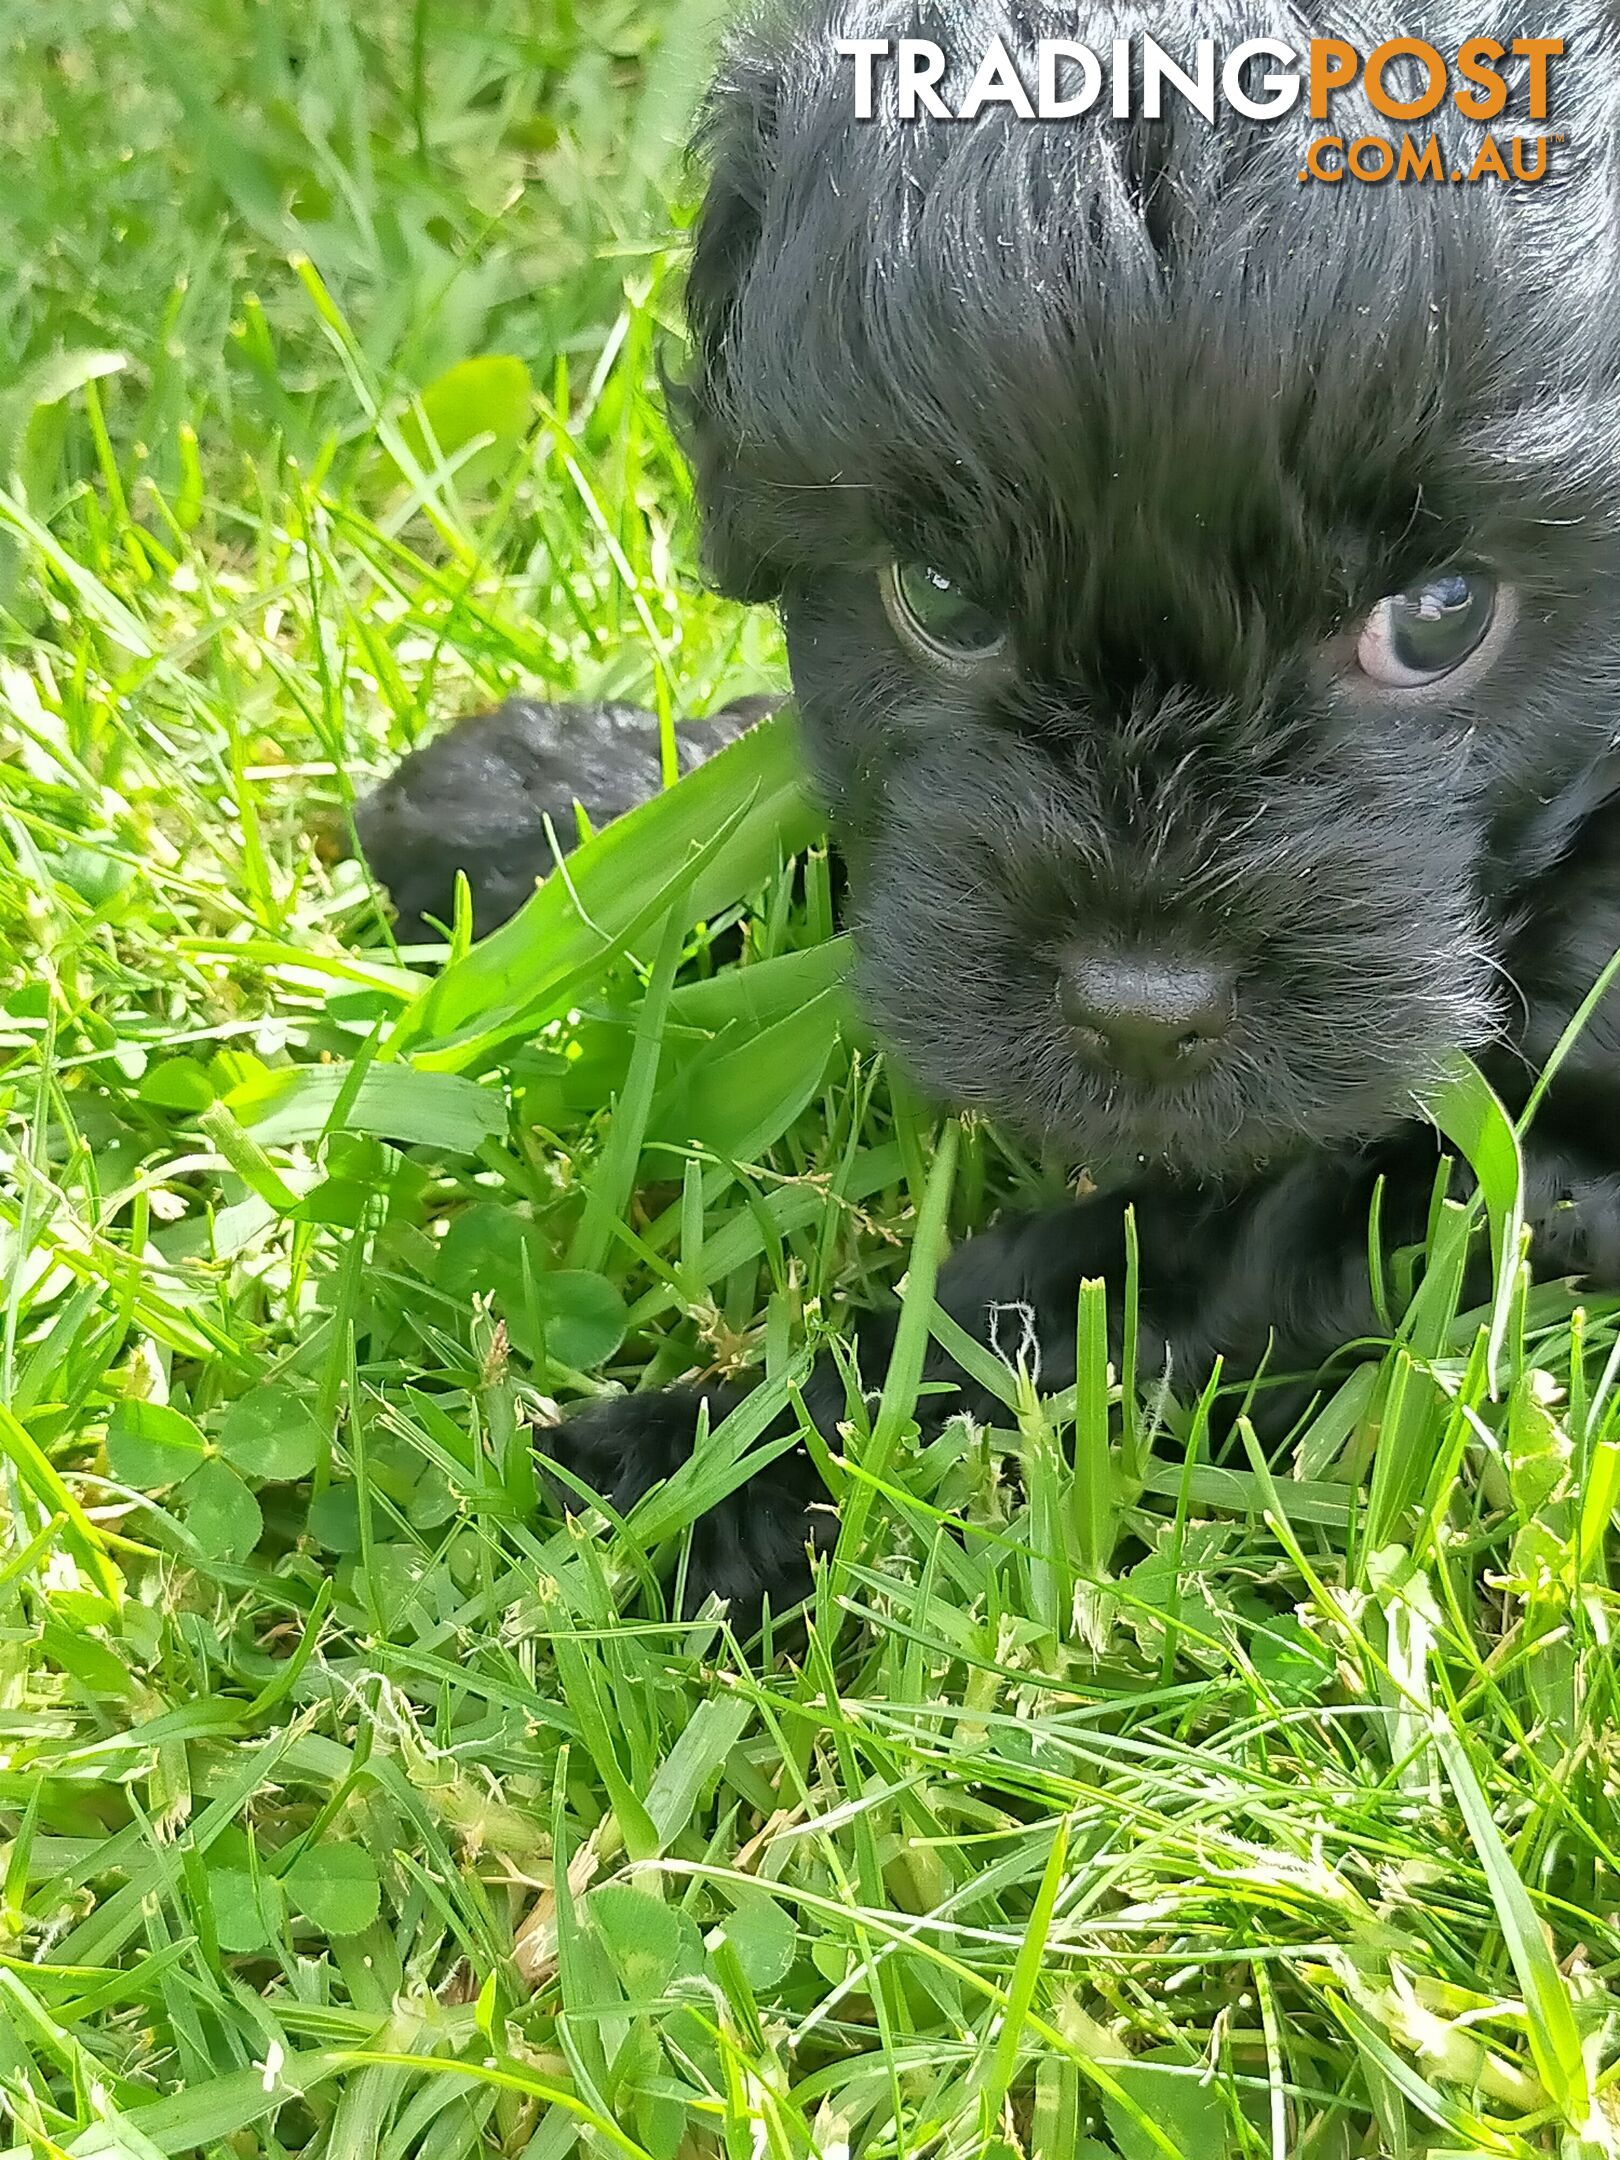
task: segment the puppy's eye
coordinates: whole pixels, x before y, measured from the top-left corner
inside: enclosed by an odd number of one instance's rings
[[[947,577],[927,565],[904,562],[891,565],[879,575],[885,610],[901,639],[930,663],[956,669],[974,667],[997,657],[1008,643],[1005,626]]]
[[[1380,601],[1362,628],[1357,646],[1357,661],[1364,674],[1376,683],[1393,688],[1414,688],[1433,683],[1454,672],[1483,645],[1497,614],[1498,588],[1495,579],[1481,573],[1448,570],[1411,589]]]

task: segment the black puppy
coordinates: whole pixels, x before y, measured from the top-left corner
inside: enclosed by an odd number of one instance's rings
[[[1032,1309],[1049,1385],[1070,1379],[1079,1281],[1119,1273],[1125,1203],[1140,1220],[1146,1350],[1195,1385],[1213,1357],[1305,1371],[1373,1324],[1365,1245],[1375,1180],[1393,1243],[1420,1236],[1437,1158],[1421,1095],[1449,1053],[1481,1052],[1513,1101],[1620,939],[1620,403],[1615,76],[1598,0],[1564,7],[1551,173],[1539,186],[1301,182],[1319,121],[1204,118],[1172,100],[1162,118],[1033,123],[1008,113],[901,122],[880,78],[877,116],[855,116],[856,69],[835,38],[924,36],[947,47],[958,92],[995,36],[1026,62],[1043,34],[1109,49],[1146,31],[1182,58],[1198,39],[1425,36],[1540,36],[1523,3],[1348,7],[1315,26],[1297,6],[1187,1],[1151,9],[979,0],[813,0],[734,43],[707,124],[713,174],[689,282],[695,365],[682,400],[717,583],[739,598],[780,604],[814,770],[847,860],[865,998],[886,1042],[937,1095],[1015,1125],[1088,1167],[1104,1196],[975,1238],[943,1270],[941,1302],[982,1339],[992,1303]],[[1600,1011],[1539,1121],[1528,1165],[1542,1268],[1620,1278],[1620,1013]],[[781,1605],[803,1587],[806,1539],[827,1534],[811,1466],[792,1455],[698,1528],[694,1588]],[[696,1391],[596,1405],[556,1436],[568,1461],[622,1508],[690,1451]],[[1352,95],[1334,114],[1345,137],[1401,133]],[[844,1392],[830,1370],[813,1383],[811,1413],[831,1432]],[[1471,156],[1480,130],[1450,114],[1427,124]],[[881,1322],[864,1370],[881,1377]]]

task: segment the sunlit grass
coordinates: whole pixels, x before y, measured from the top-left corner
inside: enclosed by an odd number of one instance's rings
[[[0,740],[0,1435],[7,1535],[0,1561],[0,2077],[18,2153],[787,2157],[1591,2156],[1620,2150],[1613,1988],[1620,1943],[1610,1528],[1620,1471],[1616,1300],[1525,1287],[1514,1246],[1517,1152],[1501,1114],[1465,1079],[1444,1107],[1501,1248],[1495,1304],[1459,1315],[1461,1210],[1438,1216],[1425,1288],[1324,1400],[1273,1453],[1144,1374],[1127,1401],[1097,1352],[1121,1317],[1087,1291],[1083,1383],[1063,1399],[980,1351],[999,1420],[916,1443],[917,1373],[940,1249],[1044,1182],[990,1130],[940,1120],[892,1081],[847,1003],[826,859],[779,725],[581,851],[513,926],[439,968],[395,949],[342,839],[352,794],[429,727],[518,688],[634,695],[674,713],[782,679],[775,628],[704,597],[653,363],[675,308],[651,156],[695,80],[692,54],[641,65],[658,9],[460,22],[403,9],[365,33],[330,12],[171,24],[141,13],[117,28],[122,104],[76,54],[13,43],[14,127],[55,114],[51,151],[6,210],[29,262],[9,305],[19,363],[70,350],[5,436],[9,598]],[[821,1465],[844,1525],[804,1629],[745,1654],[719,1615],[671,1619],[690,1523],[775,1443],[759,1439],[846,1307],[901,1292],[901,1348]],[[559,1520],[534,1467],[559,1404],[706,1369],[761,1372],[761,1387],[627,1523]],[[443,273],[411,218],[490,302],[424,318],[388,281]],[[73,189],[109,209],[106,232],[64,216]],[[162,129],[206,92],[221,121]]]

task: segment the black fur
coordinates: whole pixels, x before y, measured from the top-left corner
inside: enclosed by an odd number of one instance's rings
[[[403,944],[435,937],[432,923],[450,924],[457,870],[468,877],[475,935],[484,936],[514,914],[557,858],[577,843],[576,801],[595,827],[618,816],[658,791],[661,776],[658,724],[655,714],[621,702],[579,707],[514,697],[411,752],[389,776],[355,805],[355,828],[364,856],[396,904],[396,935]],[[692,769],[778,703],[769,696],[738,699],[707,720],[679,724],[676,749],[682,772]]]
[[[1420,1101],[1446,1056],[1480,1053],[1513,1103],[1620,938],[1620,404],[1613,12],[1592,0],[1565,7],[1553,176],[1538,187],[1300,185],[1309,118],[1210,125],[1173,105],[1162,122],[859,122],[834,35],[929,35],[976,59],[990,38],[1156,36],[1175,53],[1201,35],[1310,37],[1542,35],[1524,0],[1335,9],[1190,0],[1145,9],[982,0],[813,0],[742,34],[728,57],[704,136],[713,174],[689,282],[695,363],[681,399],[717,582],[741,598],[779,602],[814,770],[847,859],[865,998],[887,1044],[934,1093],[1013,1125],[1089,1169],[1105,1197],[970,1241],[945,1268],[943,1299],[981,1337],[990,1305],[1020,1298],[1036,1311],[1046,1379],[1072,1374],[1074,1291],[1085,1273],[1118,1274],[1123,1203],[1139,1206],[1148,1348],[1195,1384],[1215,1354],[1307,1370],[1373,1324],[1364,1252],[1373,1182],[1387,1173],[1390,1238],[1420,1234],[1437,1157]],[[1080,1056],[1055,998],[1064,945],[1077,937],[1115,948],[1146,937],[1237,971],[1231,1036],[1179,1086],[1134,1084]],[[1541,1265],[1620,1279],[1620,1009],[1607,1005],[1540,1118],[1529,1167]],[[1354,678],[1355,633],[1378,601],[1459,560],[1490,569],[1517,610],[1491,661],[1419,697]],[[934,565],[1009,626],[1006,664],[963,680],[921,664],[890,628],[876,577],[896,557]],[[679,1397],[595,1406],[561,1435],[581,1463],[628,1491],[666,1462]],[[775,1531],[739,1573],[757,1485],[727,1511],[734,1539],[713,1586],[782,1603],[806,1577]],[[805,1463],[791,1458],[766,1489],[802,1515]],[[1346,106],[1345,132],[1400,132]]]

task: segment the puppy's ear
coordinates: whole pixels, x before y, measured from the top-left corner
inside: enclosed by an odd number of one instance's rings
[[[696,224],[686,291],[686,312],[693,353],[686,380],[667,385],[671,407],[693,470],[703,521],[705,561],[711,580],[720,591],[747,602],[769,601],[781,591],[781,576],[740,482],[734,370],[740,365],[735,336],[738,302],[760,247],[763,207],[774,157],[780,86],[780,70],[763,54],[735,45],[710,98],[694,144],[694,153],[708,165],[709,182]]]

